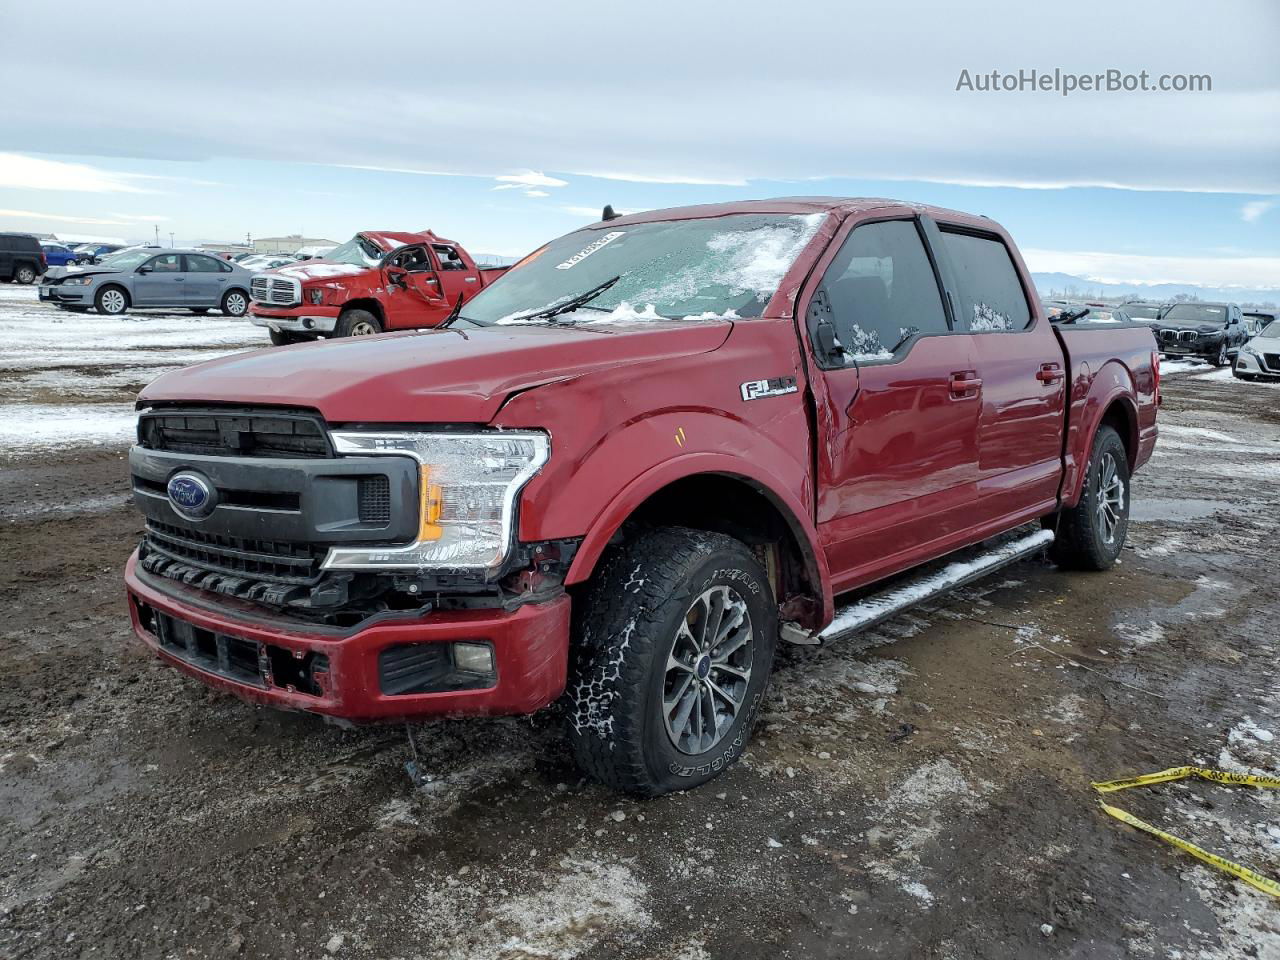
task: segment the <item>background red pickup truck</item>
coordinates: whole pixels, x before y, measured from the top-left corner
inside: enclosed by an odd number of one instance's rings
[[[448,329],[226,358],[162,377],[144,391],[131,473],[148,532],[126,573],[135,630],[166,662],[249,700],[355,720],[399,720],[438,713],[527,713],[566,695],[570,737],[583,768],[607,783],[644,794],[686,788],[712,778],[740,757],[766,686],[779,633],[803,640],[832,621],[835,597],[1031,521],[1058,532],[1051,551],[1060,564],[1104,570],[1119,556],[1128,523],[1130,474],[1149,458],[1157,436],[1158,358],[1147,326],[1049,324],[1018,251],[1000,226],[983,217],[885,200],[803,198],[657,211],[596,224],[551,242],[467,304]]]
[[[387,331],[436,327],[443,323],[458,304],[469,299],[506,271],[506,267],[479,267],[463,246],[428,232],[363,231],[322,257],[258,274],[252,282],[251,315],[255,324],[269,328],[272,344],[281,345],[326,337],[363,336]]]

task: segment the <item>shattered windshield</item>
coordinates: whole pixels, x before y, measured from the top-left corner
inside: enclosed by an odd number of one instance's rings
[[[376,265],[380,262],[383,252],[373,242],[361,235],[357,235],[323,255],[322,259],[364,267],[371,267]]]
[[[540,323],[591,323],[674,319],[747,318],[760,316],[787,270],[816,231],[825,215],[748,214],[689,220],[642,223],[578,231],[548,243],[464,305],[462,319],[482,325]],[[575,307],[572,303],[600,287],[600,291]],[[572,307],[546,317],[560,306]]]

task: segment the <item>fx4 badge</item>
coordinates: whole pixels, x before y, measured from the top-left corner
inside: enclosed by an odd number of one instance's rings
[[[740,387],[742,399],[748,401],[767,397],[778,396],[798,392],[796,377],[779,377],[770,379],[750,381],[742,383]]]

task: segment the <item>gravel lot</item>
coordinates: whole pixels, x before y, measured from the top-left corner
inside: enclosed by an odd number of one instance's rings
[[[0,287],[0,673],[0,958],[257,957],[499,958],[1060,957],[1280,958],[1280,910],[1272,899],[1102,815],[1088,782],[1189,763],[1274,773],[1280,766],[1279,593],[1280,391],[1188,365],[1168,375],[1157,458],[1135,481],[1135,520],[1122,564],[1108,575],[1065,574],[1032,559],[842,645],[784,652],[752,747],[742,763],[703,791],[637,803],[579,779],[559,740],[559,718],[438,721],[418,729],[429,788],[414,790],[402,769],[409,754],[403,729],[342,730],[311,717],[254,709],[161,667],[131,637],[120,574],[141,527],[127,501],[126,450],[131,395],[160,371],[264,341],[248,322],[155,313],[114,320],[58,313],[35,302],[32,288]],[[1280,795],[1184,782],[1118,795],[1118,805],[1213,850],[1280,877]]]

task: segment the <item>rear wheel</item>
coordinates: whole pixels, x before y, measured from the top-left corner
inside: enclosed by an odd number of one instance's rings
[[[339,337],[348,337],[373,335],[382,332],[382,325],[376,316],[369,311],[358,309],[352,309],[342,313],[338,320],[335,330],[335,335]]]
[[[118,315],[124,313],[129,305],[128,297],[124,290],[115,286],[108,286],[99,290],[95,297],[95,305],[99,313],[110,315]]]
[[[34,267],[28,264],[20,264],[16,269],[14,275],[14,280],[21,284],[28,285],[34,282],[37,276],[37,273]]]
[[[771,672],[778,630],[776,607],[764,569],[743,543],[722,534],[668,527],[646,533],[606,554],[581,604],[575,604],[573,667],[567,692],[569,737],[580,766],[587,774],[616,789],[648,796],[696,787],[720,774],[742,756]]]
[[[1057,536],[1050,550],[1051,558],[1061,567],[1070,569],[1105,570],[1112,566],[1123,548],[1129,520],[1130,502],[1129,469],[1127,452],[1119,435],[1112,427],[1104,425],[1099,428],[1095,436],[1080,500],[1076,506],[1063,511],[1057,518]]]
[[[243,317],[247,311],[249,304],[248,296],[238,290],[230,290],[223,296],[220,309],[224,315],[235,317]]]

